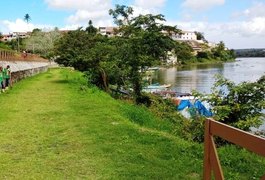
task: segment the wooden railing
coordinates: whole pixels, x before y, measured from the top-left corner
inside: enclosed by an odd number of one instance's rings
[[[223,172],[220,163],[216,148],[216,147],[213,136],[217,136],[222,138],[228,141],[238,145],[247,149],[255,153],[265,157],[265,139],[260,137],[241,130],[235,128],[222,123],[216,121],[212,119],[207,119],[205,123],[204,152],[204,166],[203,179],[205,180],[209,180],[211,179],[212,171],[213,171],[215,179],[218,180],[223,180],[224,178]],[[261,179],[265,180],[265,173]]]
[[[11,51],[6,51],[0,50],[0,60],[9,60],[13,58],[15,53]]]
[[[28,53],[24,54],[26,53],[16,53],[13,51],[5,50],[1,50],[0,48],[0,60],[11,60],[28,61],[48,61],[44,59],[37,55]]]

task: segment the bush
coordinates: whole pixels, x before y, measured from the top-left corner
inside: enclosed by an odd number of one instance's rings
[[[183,125],[181,131],[181,137],[185,138],[186,139],[191,141],[200,142],[200,143],[204,141],[204,128],[205,120],[206,118],[202,116],[197,116],[191,119],[185,119],[187,120],[183,121]]]
[[[262,124],[261,118],[265,115],[261,112],[265,105],[265,76],[262,76],[258,81],[254,82],[243,82],[237,85],[234,83],[220,76],[217,76],[215,85],[212,89],[212,93],[207,95],[194,92],[193,95],[199,99],[209,102],[212,108],[214,115],[214,119],[221,122],[246,131],[250,131],[250,127],[256,127]],[[203,142],[204,122],[206,118],[199,115],[197,115],[190,120],[184,121],[182,133],[185,138],[196,141]],[[217,144],[221,145],[226,141],[216,139]]]

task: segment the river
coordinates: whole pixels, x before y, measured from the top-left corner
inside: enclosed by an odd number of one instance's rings
[[[215,80],[214,78],[215,74],[220,74],[236,83],[239,83],[243,81],[254,81],[261,77],[265,72],[265,58],[237,58],[235,62],[231,62],[220,64],[204,64],[181,67],[162,68],[157,72],[153,78],[153,82],[157,82],[161,84],[172,84],[172,90],[179,92],[191,92],[192,90],[196,90],[200,92],[209,93],[213,85]]]
[[[172,85],[171,89],[180,92],[191,92],[192,90],[196,90],[200,92],[207,93],[211,93],[211,88],[215,81],[215,77],[214,79],[215,74],[220,74],[236,83],[239,83],[244,81],[248,81],[252,82],[258,79],[265,74],[265,58],[237,58],[235,62],[231,62],[220,64],[205,64],[188,66],[182,67],[162,68],[157,72],[155,74],[153,78],[153,82],[158,82],[161,84],[170,84]],[[259,129],[265,130],[265,123]]]

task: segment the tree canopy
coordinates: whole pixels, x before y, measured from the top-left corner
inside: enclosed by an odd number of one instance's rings
[[[122,5],[116,5],[114,9],[110,9],[109,14],[113,17],[114,23],[118,26],[115,29],[116,36],[111,37],[103,36],[98,33],[91,20],[88,23],[88,27],[66,33],[55,45],[55,50],[57,57],[57,62],[66,66],[71,66],[86,73],[89,82],[96,85],[101,88],[107,90],[109,89],[109,83],[123,88],[132,89],[136,102],[141,102],[142,97],[142,77],[147,68],[154,65],[158,65],[168,59],[169,54],[173,54],[177,56],[180,61],[196,60],[195,54],[191,46],[184,42],[176,42],[171,37],[172,34],[181,34],[181,30],[174,26],[169,26],[164,24],[165,20],[164,16],[160,14],[155,15],[151,14],[133,16],[133,8]],[[213,58],[217,57],[221,60],[226,60],[232,57],[232,53],[226,51],[224,43],[220,42],[216,48],[208,51],[208,54],[198,54],[197,58]]]
[[[30,37],[26,39],[24,39],[25,47],[26,50],[33,53],[37,53],[46,58],[50,58],[54,56],[53,50],[54,48],[54,44],[58,38],[59,39],[61,36],[61,35],[59,31],[55,29],[53,31],[45,32],[44,32],[39,29],[34,29]]]
[[[140,15],[136,17],[132,17],[133,11],[131,7],[116,5],[115,9],[111,9],[109,12],[112,16],[115,23],[119,26],[118,30],[121,35],[117,38],[121,44],[118,55],[120,60],[127,65],[129,76],[129,80],[132,85],[136,99],[141,99],[142,79],[142,75],[140,71],[144,71],[147,67],[151,66],[156,63],[161,63],[161,60],[165,60],[168,55],[168,51],[172,51],[175,46],[175,41],[170,37],[168,33],[164,33],[169,31],[176,32],[181,32],[175,27],[170,26],[166,26],[161,22],[165,22],[164,16],[160,14],[156,15],[149,14],[145,15]]]
[[[57,62],[64,65],[73,67],[81,71],[86,72],[90,82],[106,90],[108,89],[109,82],[118,86],[118,87],[125,86],[132,87],[136,99],[141,99],[142,81],[142,72],[146,70],[147,67],[160,63],[167,58],[168,52],[173,50],[175,46],[175,41],[171,39],[168,32],[181,32],[175,27],[162,25],[162,22],[165,21],[164,16],[160,14],[156,15],[149,14],[145,15],[140,15],[136,17],[132,16],[133,10],[131,7],[116,5],[116,8],[109,11],[118,27],[116,31],[120,35],[110,38],[106,37],[96,33],[96,30],[93,26],[92,21],[89,21],[89,25],[85,30],[79,29],[65,34],[56,44],[56,54],[58,55]]]

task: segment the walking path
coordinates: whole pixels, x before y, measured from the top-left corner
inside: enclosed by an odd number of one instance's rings
[[[45,73],[29,78],[18,83],[9,91],[0,95],[1,106],[0,111],[0,179],[116,179],[201,179],[203,153],[202,146],[188,142],[163,132],[138,126],[127,119],[122,111],[123,103],[114,100],[108,95],[94,88],[86,88],[84,80],[79,73],[66,69],[52,69]]]
[[[149,178],[158,177],[182,177],[183,174],[188,175],[194,171],[201,171],[201,162],[194,161],[195,166],[190,169],[186,170],[185,166],[179,168],[177,162],[186,160],[189,156],[179,158],[176,149],[176,142],[173,137],[168,137],[158,132],[145,130],[132,123],[125,118],[120,111],[121,102],[115,101],[106,94],[99,91],[93,88],[89,89],[81,84],[82,79],[78,73],[63,69],[53,69],[46,73],[35,76],[18,83],[10,90],[6,93],[0,95],[0,100],[2,108],[0,110],[0,179],[4,178],[27,179],[31,178],[36,179],[48,179],[81,178],[96,179],[100,178],[107,179],[109,178],[116,179],[144,177]],[[180,149],[187,148],[187,144],[183,141],[179,140]],[[180,169],[182,173],[174,173]],[[173,154],[168,153],[175,150]]]

